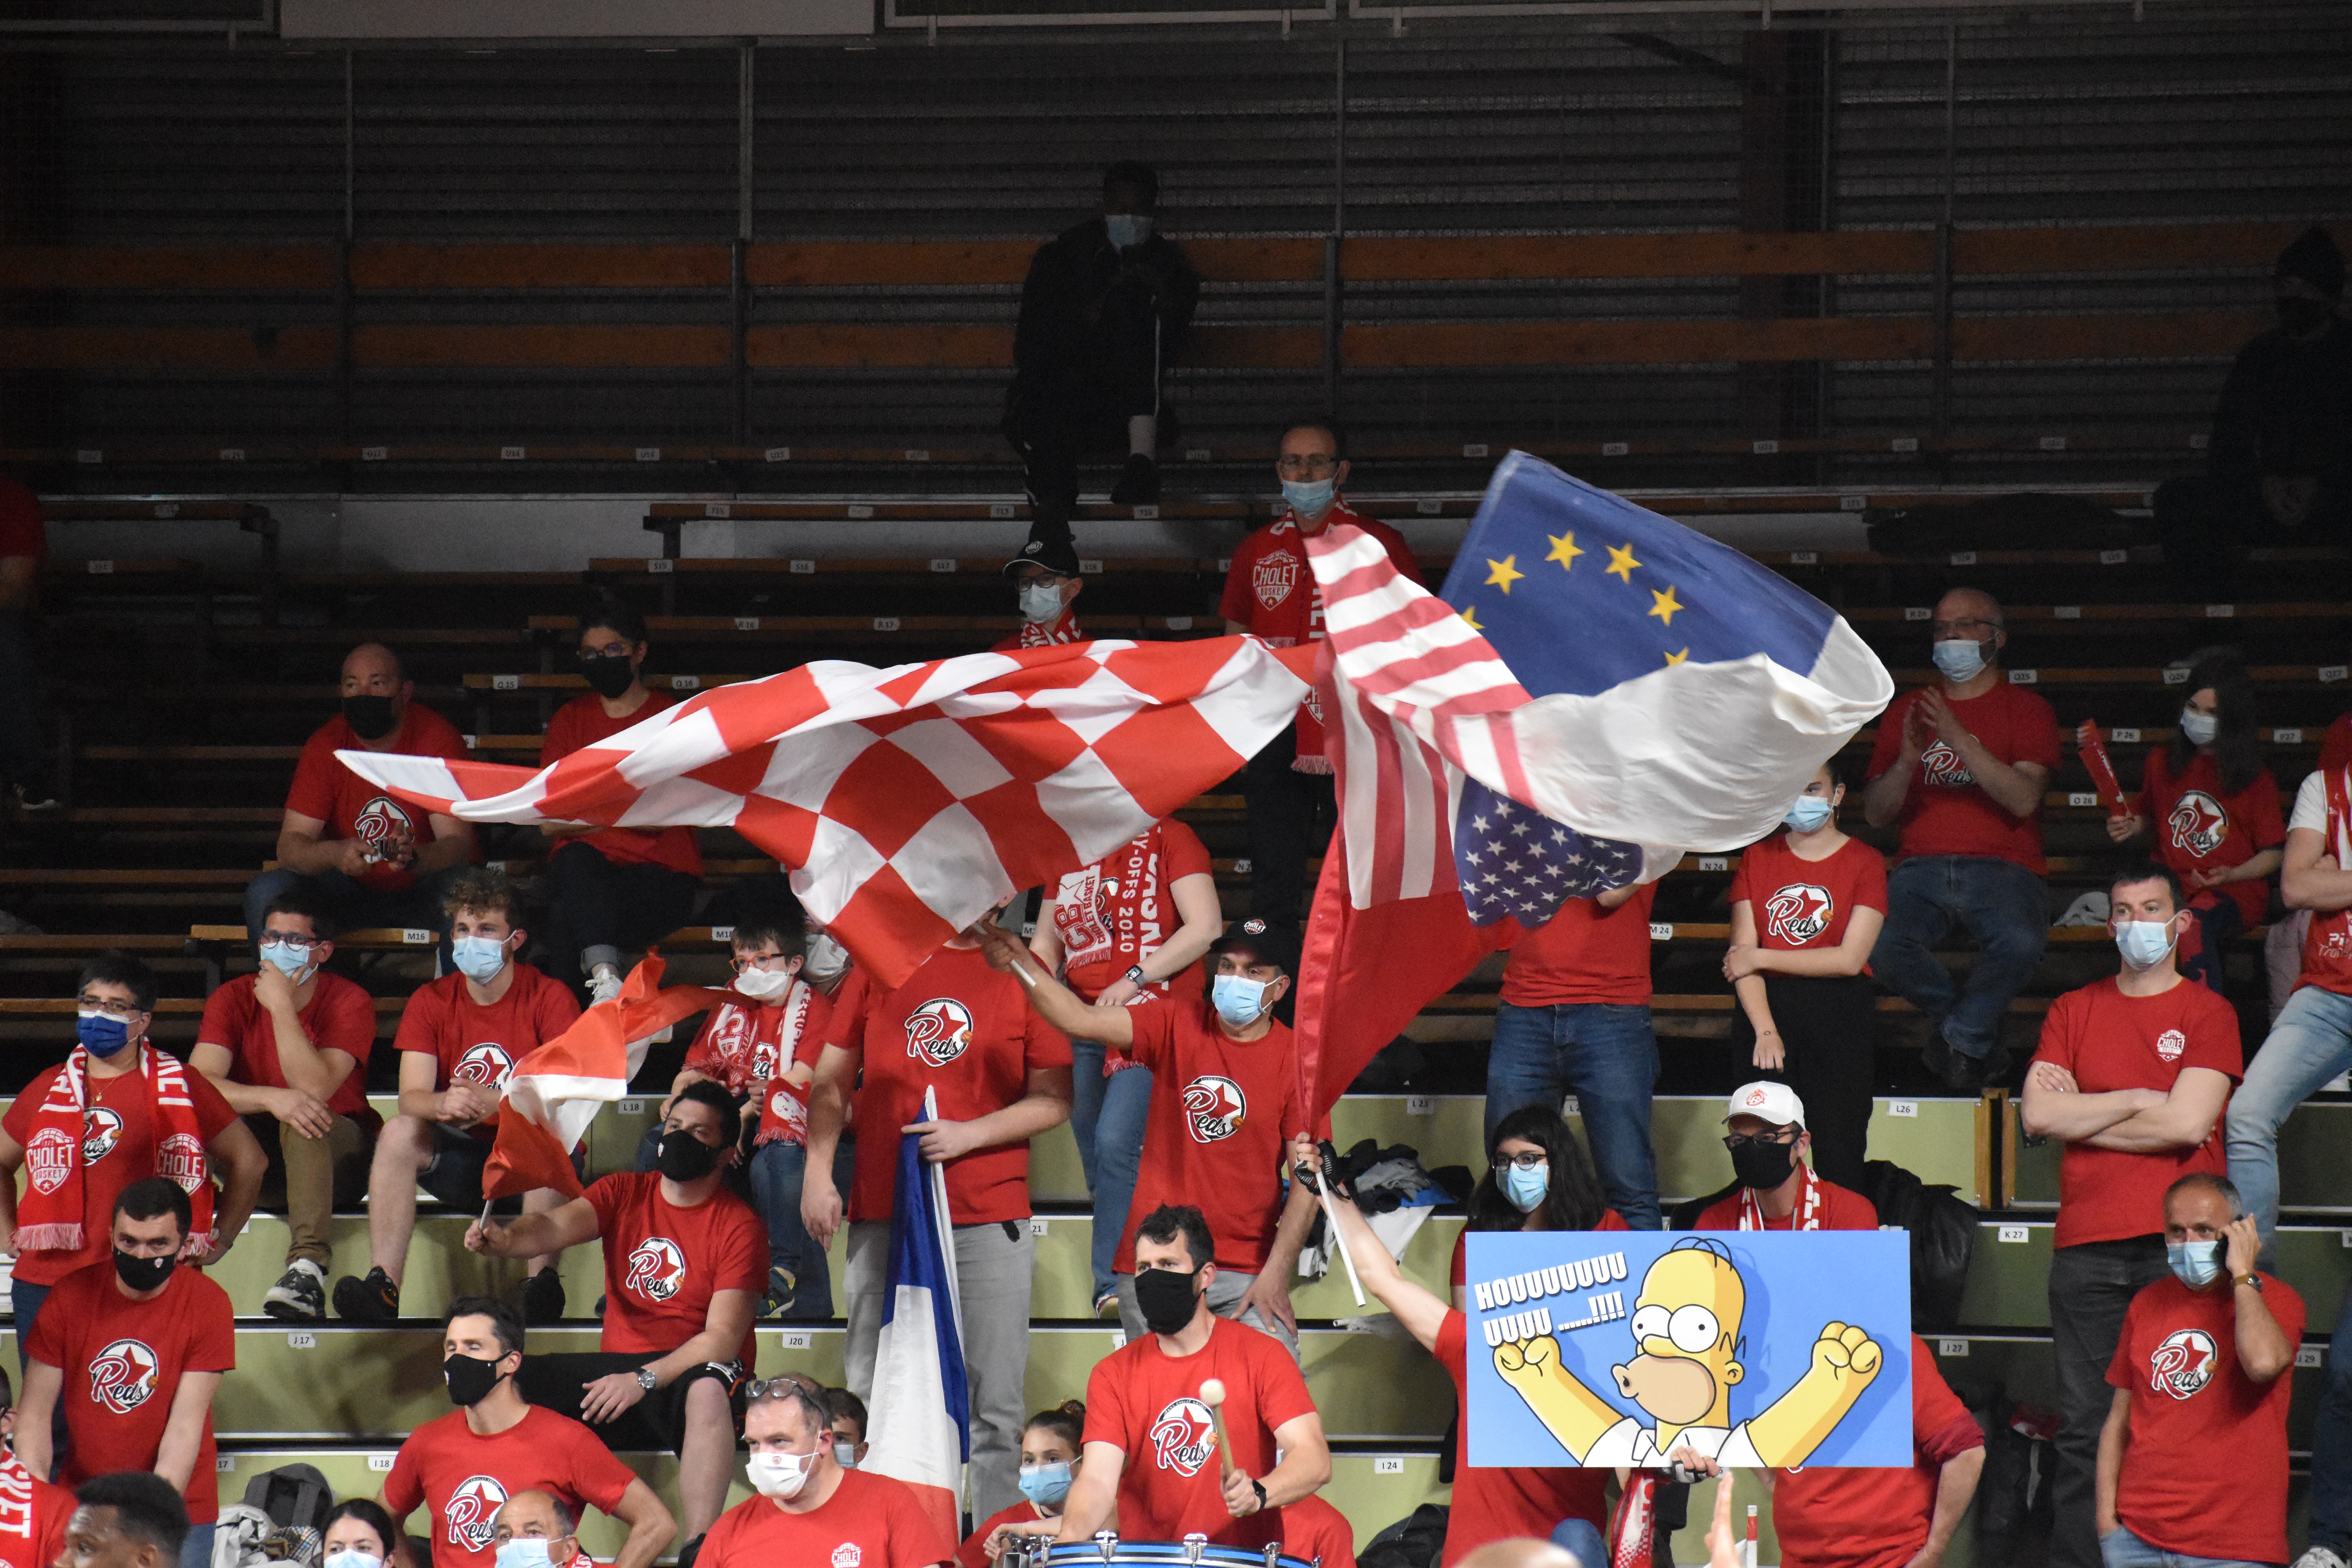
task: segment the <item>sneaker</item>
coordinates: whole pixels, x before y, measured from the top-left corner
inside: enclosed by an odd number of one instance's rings
[[[23,815],[45,814],[59,810],[62,804],[51,789],[41,785],[19,783],[12,786],[11,792],[16,810]]]
[[[1118,1314],[1118,1298],[1116,1289],[1103,1292],[1093,1303],[1094,1316],[1100,1317]]]
[[[264,1311],[272,1318],[292,1321],[316,1321],[325,1318],[326,1300],[324,1272],[316,1262],[306,1258],[294,1260],[264,1298]]]
[[[382,1268],[372,1268],[364,1279],[348,1276],[338,1279],[332,1294],[336,1316],[340,1319],[366,1321],[395,1321],[399,1317],[399,1287]]]
[[[1949,1052],[1948,1067],[1942,1076],[1947,1086],[1958,1093],[1977,1094],[2008,1069],[2011,1055],[2006,1047],[1996,1045],[1985,1058],[1971,1057],[1955,1050]]]
[[[790,1271],[781,1267],[772,1265],[767,1289],[757,1316],[772,1317],[787,1312],[798,1296],[796,1277]]]
[[[591,1005],[614,1001],[620,995],[623,986],[623,978],[611,964],[599,964],[591,976],[589,987]]]
[[[1109,494],[1110,504],[1123,506],[1156,504],[1160,498],[1160,479],[1156,464],[1152,458],[1142,454],[1132,454],[1128,458],[1119,476]]]
[[[2292,1568],[2348,1568],[2346,1559],[2331,1549],[2318,1545],[2312,1545],[2295,1561]]]
[[[522,1292],[521,1310],[527,1326],[552,1325],[562,1321],[565,1304],[564,1291],[558,1269],[550,1268],[530,1277]]]

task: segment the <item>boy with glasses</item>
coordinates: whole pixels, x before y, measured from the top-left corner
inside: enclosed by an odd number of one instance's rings
[[[373,1000],[362,987],[323,968],[334,950],[333,927],[316,896],[298,884],[272,899],[264,916],[257,972],[227,980],[208,998],[190,1062],[252,1130],[270,1161],[289,1216],[289,1240],[284,1274],[265,1296],[264,1310],[273,1317],[296,1322],[324,1318],[331,1214],[337,1206],[356,1207],[365,1192],[370,1147],[381,1121],[365,1099],[365,1067],[376,1035]]]

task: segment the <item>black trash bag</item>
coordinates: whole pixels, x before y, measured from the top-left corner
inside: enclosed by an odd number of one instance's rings
[[[1358,1568],[1435,1568],[1441,1560],[1449,1516],[1448,1507],[1424,1502],[1412,1514],[1380,1531],[1357,1556]]]
[[[1913,1328],[1923,1335],[1941,1332],[1958,1326],[1960,1305],[1977,1233],[1979,1211],[1958,1198],[1952,1185],[1928,1186],[1913,1173],[1888,1161],[1871,1161],[1865,1164],[1865,1194],[1876,1207],[1882,1226],[1897,1226],[1909,1232]]]
[[[2055,1519],[2052,1483],[2055,1466],[2054,1436],[2060,1421],[2055,1413],[1997,1397],[1979,1415],[1987,1431],[1987,1454],[1975,1504],[1978,1560],[1989,1563],[2017,1562],[2020,1545],[2030,1537],[2046,1538]]]

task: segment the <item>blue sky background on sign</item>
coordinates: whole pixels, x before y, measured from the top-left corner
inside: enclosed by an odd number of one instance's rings
[[[1883,1366],[1858,1401],[1813,1453],[1811,1464],[1907,1467],[1912,1461],[1910,1379],[1911,1347],[1907,1237],[1901,1232],[1705,1233],[1727,1248],[1746,1289],[1737,1358],[1745,1375],[1730,1391],[1728,1421],[1735,1426],[1769,1406],[1806,1373],[1823,1326],[1831,1321],[1863,1326],[1883,1350]],[[1658,1258],[1696,1237],[1689,1233],[1473,1233],[1467,1247],[1469,1403],[1465,1455],[1473,1465],[1563,1465],[1576,1462],[1497,1371],[1486,1339],[1486,1322],[1549,1309],[1565,1366],[1622,1415],[1654,1422],[1619,1391],[1612,1369],[1636,1355],[1631,1327],[1646,1274]],[[1576,1276],[1560,1292],[1480,1308],[1476,1286],[1542,1269],[1592,1263],[1622,1253],[1625,1278],[1580,1286]]]

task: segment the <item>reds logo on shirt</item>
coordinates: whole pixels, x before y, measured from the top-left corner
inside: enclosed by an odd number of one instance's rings
[[[1940,739],[1923,752],[1920,764],[1922,780],[1929,784],[1949,787],[1961,787],[1974,784],[1976,781],[1954,751]]]
[[[1213,1425],[1209,1408],[1198,1398],[1184,1395],[1170,1402],[1154,1420],[1148,1433],[1156,1462],[1160,1468],[1175,1470],[1187,1477],[1196,1475],[1214,1453]]]
[[[2157,1038],[2155,1047],[2159,1057],[2167,1062],[2177,1061],[2184,1053],[2186,1041],[2184,1033],[2178,1029],[2167,1029]]]
[[[479,1552],[492,1547],[494,1517],[508,1500],[509,1493],[499,1479],[478,1474],[467,1478],[452,1492],[446,1508],[446,1535],[451,1545]]]
[[[35,1133],[26,1147],[26,1163],[31,1183],[35,1189],[45,1195],[58,1191],[74,1169],[74,1142],[69,1133],[53,1127],[46,1127]]]
[[[679,1245],[668,1237],[652,1237],[642,1241],[628,1254],[628,1269],[624,1287],[653,1301],[666,1301],[677,1296],[685,1280],[688,1268]]]
[[[1204,1145],[1230,1137],[1237,1131],[1246,1115],[1246,1098],[1239,1085],[1226,1077],[1202,1074],[1186,1085],[1181,1093],[1181,1103],[1192,1136]]]
[[[833,1568],[859,1568],[862,1563],[862,1547],[853,1542],[844,1542],[836,1547],[831,1554],[830,1562]]]
[[[390,796],[377,795],[370,800],[354,817],[353,834],[372,858],[386,858],[400,844],[413,840],[415,833],[414,821],[404,807]]]
[[[1812,884],[1792,884],[1780,889],[1766,902],[1767,932],[1799,947],[1809,943],[1826,930],[1834,914],[1834,900],[1826,889]]]
[[[2202,1329],[2186,1329],[2170,1334],[2151,1355],[2151,1389],[2166,1393],[2177,1400],[2187,1400],[2201,1391],[2212,1379],[2218,1352],[2212,1337]]]
[[[126,1414],[144,1404],[158,1388],[159,1363],[156,1353],[141,1341],[126,1338],[113,1342],[97,1353],[89,1364],[90,1397],[118,1414]]]
[[[122,1125],[121,1116],[111,1110],[100,1106],[86,1110],[81,1155],[85,1164],[94,1164],[112,1152],[120,1141]]]
[[[502,1046],[495,1042],[482,1042],[468,1049],[459,1059],[450,1075],[452,1083],[471,1083],[499,1088],[504,1085],[512,1070],[513,1058]]]
[[[936,998],[922,1005],[908,1016],[906,1021],[908,1055],[936,1068],[945,1066],[961,1056],[972,1043],[973,1017],[968,1006],[954,998]]]
[[[2230,832],[2227,814],[2219,802],[2204,791],[2185,791],[2166,821],[2173,846],[2200,858],[2219,848]]]
[[[1274,609],[1286,600],[1297,582],[1300,567],[1299,558],[1294,553],[1286,550],[1259,558],[1253,567],[1253,588],[1259,602],[1266,609]]]

